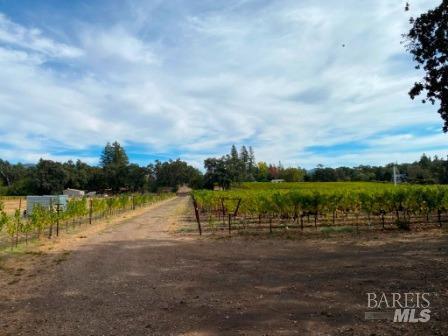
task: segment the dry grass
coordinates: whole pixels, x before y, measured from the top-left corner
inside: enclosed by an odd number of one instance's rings
[[[4,204],[5,212],[10,215],[14,214],[15,210],[20,208],[23,213],[24,208],[25,210],[26,208],[26,200],[20,199],[8,199],[6,200],[5,200],[0,201]]]

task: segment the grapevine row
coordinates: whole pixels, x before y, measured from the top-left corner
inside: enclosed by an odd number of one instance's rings
[[[356,224],[370,224],[375,216],[384,224],[386,218],[392,218],[395,224],[403,228],[407,228],[413,217],[418,216],[428,221],[435,216],[437,223],[441,226],[448,209],[448,188],[444,186],[419,186],[405,185],[394,187],[388,186],[383,187],[346,190],[340,190],[336,187],[322,190],[311,190],[289,189],[280,190],[258,189],[244,189],[225,191],[208,191],[202,190],[194,192],[194,198],[200,213],[204,217],[211,223],[216,219],[223,218],[227,213],[236,218],[275,218],[284,222],[301,223],[303,229],[303,219],[313,218],[317,228],[317,221],[324,222],[329,225],[335,224],[337,218],[343,218]]]
[[[4,210],[3,204],[0,200],[0,234],[3,230],[9,236],[12,246],[18,244],[21,238],[28,242],[30,237],[40,238],[45,232],[50,238],[54,233],[59,234],[59,226],[70,226],[87,222],[92,223],[92,221],[101,218],[115,215],[124,211],[151,204],[170,198],[172,194],[166,193],[157,195],[151,194],[127,195],[122,195],[114,197],[89,199],[85,198],[74,199],[70,199],[67,204],[65,211],[61,211],[58,207],[54,206],[50,208],[46,208],[39,205],[34,206],[32,214],[26,217],[23,217],[20,209],[16,209],[14,215],[8,215]]]

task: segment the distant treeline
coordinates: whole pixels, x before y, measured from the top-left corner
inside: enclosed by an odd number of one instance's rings
[[[205,174],[180,159],[163,162],[157,161],[144,167],[130,163],[124,148],[118,142],[105,146],[98,166],[89,165],[79,160],[75,162],[71,161],[63,163],[41,159],[36,165],[13,164],[0,159],[0,195],[56,194],[67,188],[109,193],[132,192],[153,192],[163,189],[175,190],[181,185],[186,184],[193,188],[211,188],[218,186],[227,189],[232,183],[258,181],[263,182],[280,179],[290,182],[311,181],[322,182],[345,181],[381,181],[390,182],[393,178],[393,164],[382,166],[368,166],[329,168],[320,165],[316,168],[308,171],[299,167],[283,167],[281,163],[271,164],[256,161],[253,148],[242,146],[239,151],[233,145],[230,153],[219,158],[207,158],[204,162]],[[397,165],[402,181],[421,184],[448,184],[448,160],[422,155],[419,161]]]
[[[439,158],[436,156],[433,158],[423,154],[419,160],[412,163],[395,164],[391,163],[384,166],[365,166],[363,165],[351,168],[347,167],[331,168],[327,168],[320,166],[313,170],[308,172],[305,177],[304,181],[320,181],[324,182],[329,181],[384,181],[389,182],[393,181],[393,166],[395,165],[399,174],[399,181],[416,184],[448,184],[448,160]]]
[[[111,193],[130,192],[155,192],[162,188],[174,191],[180,185],[187,184],[199,189],[202,185],[203,174],[197,169],[180,160],[162,162],[158,161],[145,167],[130,163],[123,147],[118,142],[106,145],[101,156],[99,166],[91,166],[79,160],[75,162],[71,161],[63,163],[41,159],[36,165],[11,164],[6,161],[0,160],[0,195],[58,194],[68,187],[81,190]]]
[[[204,186],[210,188],[216,185],[226,189],[233,183],[254,181],[265,182],[275,179],[282,179],[288,182],[298,182],[302,181],[313,182],[366,181],[391,182],[393,178],[393,163],[383,166],[365,166],[332,168],[319,165],[314,169],[308,170],[298,167],[290,167],[286,168],[280,163],[276,165],[263,162],[256,163],[253,150],[244,146],[238,151],[233,145],[230,154],[217,158],[210,158],[205,160],[204,164],[206,171],[204,178]],[[448,184],[448,161],[437,157],[432,158],[423,154],[418,162],[406,163],[396,165],[398,176],[401,182],[420,184]]]

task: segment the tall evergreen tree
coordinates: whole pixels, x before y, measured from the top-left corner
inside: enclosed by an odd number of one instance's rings
[[[237,149],[235,145],[232,145],[230,155],[231,160],[235,162],[237,162],[239,158]]]
[[[107,143],[102,153],[100,161],[101,167],[105,167],[113,164],[119,166],[125,166],[129,164],[129,160],[127,155],[123,147],[119,143],[115,141],[113,144]]]
[[[120,188],[126,188],[126,185],[128,173],[128,168],[129,162],[128,157],[124,149],[118,142],[114,142],[113,144],[107,143],[105,147],[101,156],[101,165],[103,169],[106,186],[116,192],[120,191]]]
[[[250,145],[249,148],[249,158],[248,162],[249,176],[251,179],[251,181],[255,180],[255,176],[257,173],[257,169],[255,156],[253,148]]]

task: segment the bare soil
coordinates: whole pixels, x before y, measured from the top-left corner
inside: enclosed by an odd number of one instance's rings
[[[249,237],[216,238],[176,232],[182,212],[189,200],[185,198],[176,198],[142,211],[139,215],[77,236],[61,240],[48,246],[5,257],[0,265],[0,335],[287,335],[448,335],[448,295],[447,282],[448,260],[448,236],[439,230],[425,232],[363,237],[333,237],[325,239],[288,240],[283,238]],[[393,323],[389,321],[365,321],[364,314],[367,310],[367,292],[431,292],[431,320],[426,323]]]
[[[20,208],[22,213],[27,206],[27,204],[26,200],[22,199],[22,200],[17,199],[13,199],[11,200],[4,200],[0,201],[4,204],[4,209],[6,213],[10,215],[14,214],[16,210]]]

